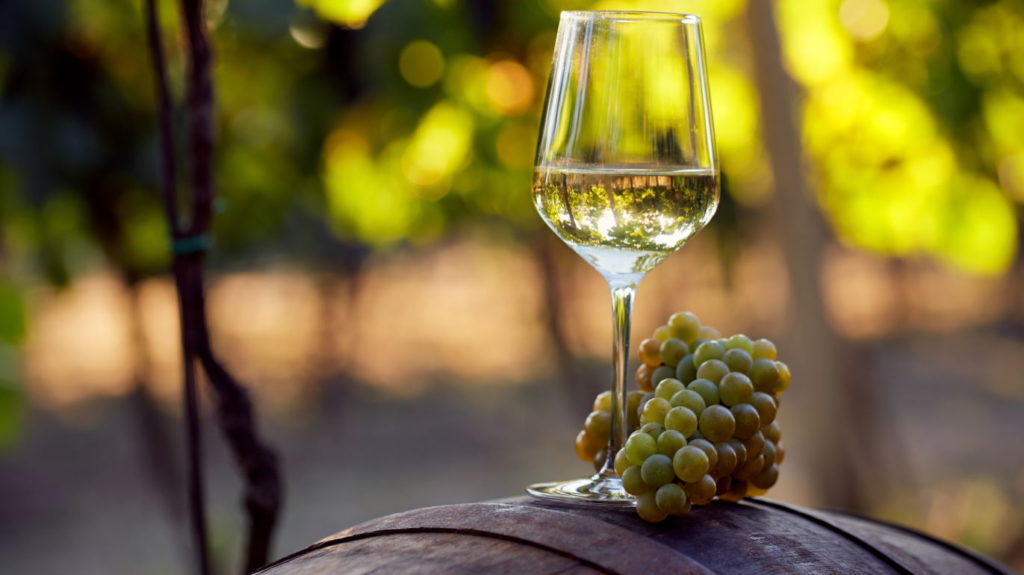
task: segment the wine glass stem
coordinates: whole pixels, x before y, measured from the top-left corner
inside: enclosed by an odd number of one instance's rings
[[[635,281],[616,281],[612,280],[608,282],[611,290],[613,318],[613,382],[611,404],[611,430],[606,460],[601,473],[605,475],[616,475],[614,468],[614,458],[617,452],[624,445],[627,434],[627,394],[626,389],[632,309],[636,286]]]

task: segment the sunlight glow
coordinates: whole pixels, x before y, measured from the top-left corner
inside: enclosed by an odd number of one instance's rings
[[[844,0],[839,10],[839,17],[844,27],[851,35],[860,40],[867,41],[875,38],[885,31],[889,21],[890,13],[885,0]]]

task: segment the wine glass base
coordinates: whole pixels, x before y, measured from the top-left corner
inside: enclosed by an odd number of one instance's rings
[[[627,507],[635,505],[635,497],[629,494],[622,488],[621,479],[616,476],[597,474],[591,477],[559,482],[541,483],[530,485],[526,490],[529,495],[542,499],[568,504],[574,504],[587,506],[596,505],[614,507]]]

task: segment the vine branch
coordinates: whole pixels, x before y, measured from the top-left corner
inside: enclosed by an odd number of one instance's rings
[[[196,376],[196,362],[201,365],[214,392],[217,420],[245,480],[244,505],[248,519],[248,534],[243,569],[247,574],[266,564],[281,503],[281,478],[276,455],[257,432],[254,410],[247,392],[216,357],[211,344],[206,318],[203,273],[213,215],[214,197],[212,159],[214,141],[213,110],[212,52],[206,35],[202,0],[181,0],[187,42],[187,99],[189,123],[189,219],[186,225],[178,216],[177,169],[171,119],[171,101],[159,22],[154,0],[146,0],[146,25],[155,77],[160,120],[163,199],[174,250],[173,269],[179,299],[184,367],[184,396],[189,469],[189,505],[198,572],[202,575],[211,574],[206,524]]]

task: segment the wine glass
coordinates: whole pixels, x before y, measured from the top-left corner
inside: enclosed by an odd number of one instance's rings
[[[708,223],[718,206],[719,180],[706,75],[700,18],[694,15],[630,11],[570,11],[561,14],[536,156],[532,193],[535,206],[548,227],[605,278],[611,290],[614,327],[610,438],[602,470],[592,477],[554,483],[535,484],[526,489],[531,495],[571,502],[629,505],[635,499],[624,491],[613,466],[614,456],[626,441],[627,403],[626,384],[632,304],[636,288],[643,276],[680,247]]]

